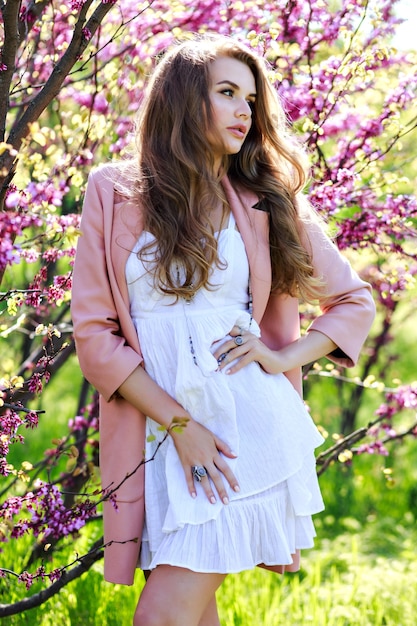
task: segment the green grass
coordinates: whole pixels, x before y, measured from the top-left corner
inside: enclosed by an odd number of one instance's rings
[[[333,539],[325,539],[325,515],[316,522],[322,538],[315,549],[304,552],[302,572],[282,577],[260,570],[229,576],[218,593],[219,609],[223,626],[414,626],[417,613],[417,562],[414,548],[417,537],[413,519],[409,516],[404,526],[398,525],[392,519],[374,520],[359,532],[356,520],[345,520],[346,532]],[[32,626],[112,626],[129,626],[142,583],[142,575],[138,572],[135,587],[126,587],[105,583],[102,578],[102,563],[97,563],[89,573],[67,587],[41,607],[3,620],[2,626],[14,626],[25,624]],[[0,581],[1,602],[6,602],[25,594],[25,589],[13,582]]]

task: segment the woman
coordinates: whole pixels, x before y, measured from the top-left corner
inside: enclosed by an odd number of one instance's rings
[[[133,624],[219,625],[214,594],[227,573],[260,566],[279,572],[298,570],[300,549],[313,546],[314,530],[310,516],[323,508],[315,471],[314,450],[322,440],[301,401],[300,367],[323,356],[348,367],[354,364],[375,315],[370,290],[333,246],[301,193],[306,178],[303,154],[287,133],[284,116],[262,60],[243,46],[224,37],[208,37],[179,44],[161,60],[152,78],[137,121],[137,157],[130,163],[101,167],[89,176],[75,266],[72,310],[79,360],[84,373],[101,394],[100,449],[103,488],[116,489],[116,501],[105,503],[105,579],[131,585],[136,564],[150,574],[138,604]],[[318,301],[323,312],[301,338],[299,331],[298,297]],[[141,464],[144,448],[146,464]]]

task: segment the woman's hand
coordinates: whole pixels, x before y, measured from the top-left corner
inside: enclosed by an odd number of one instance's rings
[[[143,413],[153,419],[169,431],[179,456],[185,475],[189,491],[192,496],[196,496],[195,479],[192,474],[192,466],[200,466],[205,468],[222,502],[227,504],[227,494],[223,480],[223,476],[234,491],[240,491],[236,478],[222,455],[231,458],[237,458],[235,454],[226,443],[217,437],[209,430],[197,422],[168,394],[153,380],[143,368],[138,366],[129,376],[118,389],[120,395]],[[213,503],[217,500],[208,477],[203,477],[201,484],[209,500]],[[181,421],[185,420],[186,426],[179,432],[171,428],[174,415]]]
[[[271,350],[257,337],[248,331],[243,330],[235,324],[229,334],[232,338],[226,341],[212,353],[217,360],[220,370],[225,370],[225,374],[233,374],[255,360],[267,373],[274,374],[283,373],[312,362],[330,353],[338,347],[331,338],[320,332],[315,330],[310,331],[298,339],[278,350]],[[231,367],[230,363],[237,359]]]
[[[236,454],[232,451],[230,447],[206,428],[191,418],[179,433],[173,428],[170,432],[183,467],[189,491],[192,497],[196,497],[195,479],[192,470],[193,466],[203,467],[208,474],[201,479],[201,484],[208,499],[214,504],[217,500],[208,476],[213,483],[219,497],[224,504],[228,504],[228,497],[223,481],[223,477],[227,480],[233,490],[239,492],[239,486],[235,477],[229,466],[220,453],[230,458],[236,458]]]
[[[250,332],[242,329],[235,324],[229,333],[232,338],[224,342],[221,346],[217,348],[213,355],[217,359],[219,366],[219,370],[225,370],[227,374],[234,374],[245,366],[254,361],[260,364],[263,369],[268,373],[277,374],[285,371],[285,366],[281,361],[279,352],[270,350],[259,338]],[[239,359],[231,366],[229,364],[237,359]]]

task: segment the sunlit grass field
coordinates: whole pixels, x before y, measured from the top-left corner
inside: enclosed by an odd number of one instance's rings
[[[355,520],[346,520],[346,525],[352,528],[332,539],[319,539],[315,549],[304,553],[302,572],[282,576],[260,570],[229,576],[218,593],[218,602],[223,626],[415,626],[417,613],[417,562],[415,555],[417,532],[413,527],[413,521],[409,515],[404,525],[374,520],[359,532],[354,530]],[[90,572],[67,587],[40,608],[2,620],[4,626],[27,624],[33,626],[129,626],[142,583],[140,571],[133,587],[116,586],[103,582],[100,562]],[[24,596],[24,587],[13,584],[7,589],[3,583],[1,602],[17,599],[17,591]],[[390,529],[385,551],[381,548],[386,527]],[[318,519],[319,533],[323,531],[322,522]]]

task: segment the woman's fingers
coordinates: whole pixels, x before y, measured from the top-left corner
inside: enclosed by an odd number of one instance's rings
[[[229,465],[223,458],[220,454],[220,452],[224,455],[230,458],[237,458],[237,454],[233,451],[231,449],[229,445],[219,438],[215,437],[215,444],[218,451],[217,457],[214,459],[215,473],[215,478],[219,472],[223,475],[231,487],[235,492],[239,492],[240,488],[237,480]],[[212,480],[214,480],[212,476]]]
[[[233,491],[238,492],[240,491],[240,487],[236,478],[233,472],[230,467],[227,463],[220,455],[216,463],[216,468],[221,475],[223,475],[229,484]]]
[[[217,360],[219,367],[224,365],[225,360],[229,362],[240,355],[234,350],[237,348],[245,345],[249,339],[255,336],[245,331],[240,332],[236,332],[237,327],[235,326],[229,334],[232,338],[225,341],[215,351],[213,355]],[[244,353],[246,351],[241,349],[240,353]]]
[[[266,372],[273,373],[277,373],[285,371],[282,366],[282,362],[278,359],[277,353],[271,350],[264,344],[260,338],[249,331],[243,329],[235,324],[229,333],[230,338],[225,341],[212,353],[218,364],[218,370],[225,370],[225,374],[234,374],[248,365],[253,362],[258,363]]]
[[[213,433],[197,422],[191,419],[181,433],[173,433],[174,442],[183,467],[188,488],[191,496],[195,498],[197,494],[196,489],[196,483],[200,482],[205,493],[210,502],[215,503],[218,497],[226,505],[228,498],[224,478],[235,492],[239,491],[239,486],[237,480],[226,461],[222,458],[221,454],[236,459],[236,455],[224,441],[216,437]]]
[[[213,464],[207,469],[207,474],[201,481],[201,485],[209,501],[213,504],[217,501],[217,499],[212,487],[212,483],[213,484],[220,499],[224,504],[228,503],[227,493],[221,476]]]
[[[200,482],[206,495],[210,502],[214,504],[217,500],[215,493],[217,493],[218,498],[225,504],[228,504],[229,500],[228,494],[223,479],[224,477],[235,492],[239,492],[240,490],[237,480],[230,468],[219,456],[217,463],[214,462],[206,467],[206,475],[199,480],[193,472],[194,480]],[[212,489],[214,485],[215,491]]]
[[[241,335],[246,332],[250,332],[248,331],[244,331],[246,330],[242,327],[238,325],[234,325],[229,333],[232,337],[234,337],[238,335]]]
[[[183,467],[184,471],[187,484],[188,490],[190,494],[193,498],[196,498],[197,494],[196,490],[196,486],[194,481],[194,477],[192,471],[192,466]]]
[[[252,361],[258,360],[258,349],[259,339],[252,334],[247,332],[235,335],[232,339],[225,341],[213,354],[217,361],[219,370],[222,370],[230,366],[231,362],[239,358],[239,365],[238,369],[240,369]],[[236,372],[235,368],[231,368]]]
[[[198,481],[201,485],[209,501],[214,504],[217,500],[212,488],[211,484],[208,478],[209,474],[205,467],[201,465],[193,465],[195,466],[190,466],[185,469],[187,484],[190,494],[194,498],[197,496],[196,485]],[[223,483],[221,480],[217,480],[217,485],[221,488],[217,490],[222,501],[225,496],[225,491]],[[206,473],[204,475],[202,471]]]
[[[216,447],[217,450],[226,456],[230,458],[236,458],[237,454],[231,449],[229,445],[219,438],[215,436],[214,435],[214,440]]]

